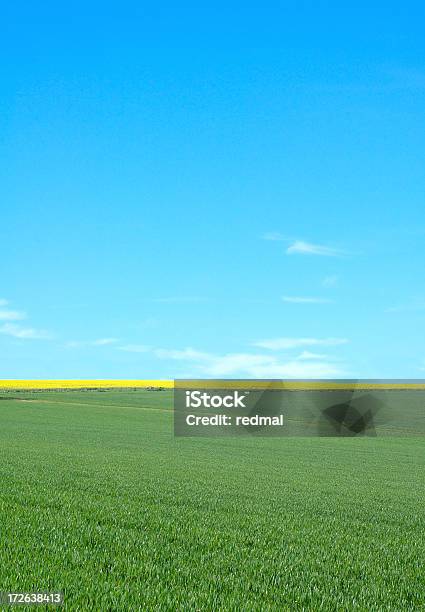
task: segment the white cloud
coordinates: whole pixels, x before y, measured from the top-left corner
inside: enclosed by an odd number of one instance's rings
[[[335,346],[345,344],[349,341],[344,338],[299,338],[283,337],[281,338],[267,339],[253,343],[253,346],[255,346],[272,350],[284,350],[306,346]]]
[[[26,317],[25,313],[18,311],[1,309],[0,312],[0,321],[16,321],[25,319]]]
[[[50,333],[45,330],[38,329],[31,327],[24,327],[21,325],[14,322],[19,321],[27,318],[26,313],[16,310],[12,310],[8,308],[4,308],[9,304],[8,300],[1,298],[0,301],[0,322],[5,322],[0,325],[0,334],[9,336],[20,339],[48,339],[52,337]]]
[[[320,354],[308,351],[303,351],[303,352],[299,354],[296,358],[296,360],[304,361],[307,360],[324,360],[329,359],[329,356],[325,354]]]
[[[150,351],[151,347],[145,345],[130,344],[117,347],[118,349],[119,350],[127,352],[138,353],[145,353]]]
[[[102,338],[90,341],[70,341],[66,342],[65,346],[69,348],[77,348],[95,346],[105,346],[113,344],[119,341],[118,339],[110,337],[105,337],[107,338]]]
[[[162,358],[177,360],[199,360],[203,361],[208,360],[212,357],[209,353],[201,352],[193,349],[189,347],[183,350],[156,349],[154,352],[157,357]]]
[[[259,368],[273,367],[275,361],[270,356],[255,354],[231,353],[220,356],[210,356],[208,362],[201,367],[203,372],[211,376],[226,376],[240,373],[255,376],[254,372]]]
[[[335,287],[338,283],[338,276],[336,275],[330,275],[326,277],[325,277],[322,282],[322,286],[326,288],[330,288]]]
[[[344,254],[336,249],[322,245],[309,243],[304,241],[295,241],[287,248],[286,252],[288,255],[297,254],[309,255],[328,256],[336,256]]]
[[[333,301],[326,298],[314,297],[303,297],[293,296],[295,297],[287,296],[283,296],[282,301],[286,303],[303,304],[321,304],[330,303]]]
[[[346,373],[332,363],[322,362],[307,362],[291,361],[283,363],[277,363],[253,368],[246,373],[256,378],[307,378],[327,378],[343,376]]]
[[[32,328],[24,328],[20,325],[9,323],[0,326],[0,334],[8,335],[16,338],[23,339],[48,339],[52,337],[48,332],[44,330],[40,330]]]
[[[210,376],[215,377],[238,376],[253,378],[313,378],[334,377],[346,374],[339,367],[330,361],[321,361],[321,355],[304,353],[297,358],[282,362],[277,356],[252,353],[230,353],[222,355],[211,354],[188,348],[181,350],[158,350],[154,352],[157,357],[165,359],[169,358],[177,360],[188,361],[192,363],[193,371],[193,376]]]

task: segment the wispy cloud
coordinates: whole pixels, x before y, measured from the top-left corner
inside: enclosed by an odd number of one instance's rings
[[[316,346],[338,346],[346,343],[347,339],[330,337],[324,338],[294,338],[284,337],[255,342],[253,346],[260,347],[269,351],[252,351],[219,353],[200,350],[192,347],[176,348],[156,348],[141,344],[131,344],[115,346],[117,350],[133,353],[143,353],[157,359],[184,364],[184,376],[198,378],[207,377],[292,378],[314,378],[339,377],[347,375],[340,360],[326,354],[312,351],[307,349]],[[177,371],[182,371],[182,366],[176,366]],[[292,350],[295,354],[287,355]]]
[[[344,338],[304,338],[282,337],[280,338],[266,339],[253,343],[254,346],[271,350],[285,350],[302,347],[313,346],[336,346],[348,343],[348,340]]]
[[[49,339],[52,337],[50,333],[46,331],[32,328],[26,328],[16,324],[11,323],[7,323],[0,326],[0,334],[6,335],[21,339]]]
[[[326,298],[314,297],[283,296],[282,301],[286,303],[301,304],[319,304],[332,303],[332,300]]]
[[[134,353],[145,353],[150,351],[151,347],[145,345],[135,344],[128,344],[126,345],[118,346],[117,349],[121,351],[129,352]]]
[[[267,356],[257,354],[235,353],[231,353],[220,356],[212,356],[208,362],[201,367],[202,371],[206,374],[212,376],[228,376],[238,374],[246,374],[250,376],[257,376],[260,370],[265,371],[265,368],[271,368],[275,366],[272,359]]]
[[[281,233],[277,232],[267,232],[263,234],[261,238],[264,240],[271,241],[283,241],[287,239]]]
[[[155,350],[154,353],[157,357],[162,358],[177,360],[197,360],[203,361],[208,360],[212,357],[209,353],[203,352],[198,351],[189,347],[182,350],[158,349]]]
[[[255,378],[283,378],[308,379],[340,377],[346,375],[346,372],[337,365],[325,362],[301,362],[297,361],[279,362],[274,362],[276,363],[263,365],[251,368],[245,370],[246,374]]]
[[[81,341],[76,341],[73,340],[66,342],[65,345],[67,348],[78,348],[86,345],[88,343],[85,343]]]
[[[208,376],[216,377],[239,376],[253,378],[314,378],[335,377],[344,375],[345,373],[338,364],[326,356],[306,351],[295,357],[285,361],[274,355],[258,353],[229,353],[221,355],[200,351],[190,348],[180,350],[158,349],[153,352],[158,358],[182,361],[190,364],[194,376]]]
[[[52,334],[45,330],[23,326],[15,321],[21,321],[27,318],[27,316],[25,312],[8,308],[9,301],[1,297],[0,302],[0,322],[5,322],[0,325],[0,334],[20,339],[48,339],[52,338]]]
[[[66,342],[65,346],[68,348],[77,348],[95,346],[106,346],[114,344],[118,342],[118,339],[110,337],[106,337],[88,341],[83,341],[73,340]]]
[[[0,321],[15,321],[22,320],[26,318],[26,314],[20,311],[5,309],[0,309]]]
[[[325,360],[330,359],[328,355],[324,354],[320,354],[308,351],[303,351],[303,352],[299,354],[296,358],[296,360],[304,361],[307,360]]]
[[[322,282],[322,286],[326,288],[331,288],[335,287],[338,283],[338,279],[339,280],[337,275],[329,275],[324,278]]]
[[[307,255],[328,256],[333,257],[339,256],[343,254],[343,252],[337,249],[322,245],[307,242],[298,240],[294,242],[287,248],[286,253],[290,255],[296,254]]]

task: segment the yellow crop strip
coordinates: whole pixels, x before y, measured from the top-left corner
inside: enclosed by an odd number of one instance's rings
[[[305,390],[346,390],[350,389],[377,390],[425,390],[425,382],[405,382],[383,381],[379,382],[357,381],[291,381],[279,380],[275,381],[241,380],[191,380],[184,383],[177,382],[176,386],[187,389],[207,388],[252,389],[260,390],[267,389],[288,390],[292,391]],[[80,389],[113,388],[117,389],[159,387],[172,390],[175,386],[174,380],[143,379],[133,380],[93,380],[21,380],[15,379],[13,380],[0,380],[0,389],[28,390],[37,389]]]
[[[174,388],[174,381],[170,380],[118,380],[113,380],[0,380],[0,389],[76,389],[99,388],[142,388],[153,387]]]

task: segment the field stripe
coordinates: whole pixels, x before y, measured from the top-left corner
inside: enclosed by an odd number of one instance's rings
[[[17,400],[19,401],[28,402],[32,404],[37,403],[53,404],[56,405],[58,404],[70,406],[80,406],[94,408],[119,408],[152,411],[156,411],[172,413],[173,409],[160,408],[148,406],[131,405],[115,404],[99,404],[91,402],[83,402],[65,401],[53,399],[52,400],[42,399],[28,399],[24,400]]]
[[[349,390],[353,389],[374,390],[425,390],[425,381],[385,381],[373,382],[365,380],[347,381],[293,381],[278,380],[274,381],[240,380],[211,380],[207,381],[202,380],[202,388],[251,389],[255,390],[270,389],[295,391],[304,390]],[[159,387],[172,390],[175,386],[174,380],[145,379],[137,380],[119,380],[115,379],[109,380],[23,380],[15,379],[13,380],[0,380],[0,390],[39,390],[94,389],[98,388],[105,389],[119,389]],[[199,381],[193,380],[181,384],[181,388],[197,389],[201,386]]]
[[[170,380],[97,380],[93,379],[87,380],[16,380],[0,380],[0,389],[21,389],[25,390],[54,389],[60,389],[115,388],[136,388],[161,387],[170,389],[174,387],[174,381]]]

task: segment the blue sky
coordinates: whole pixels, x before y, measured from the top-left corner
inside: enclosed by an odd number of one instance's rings
[[[424,323],[425,159],[425,8],[422,2],[347,3],[296,1],[256,5],[239,2],[204,5],[197,3],[75,3],[71,5],[14,3],[5,9],[1,47],[3,69],[0,83],[1,225],[0,378],[166,378],[192,376],[302,378],[363,377],[420,378],[425,367]]]

